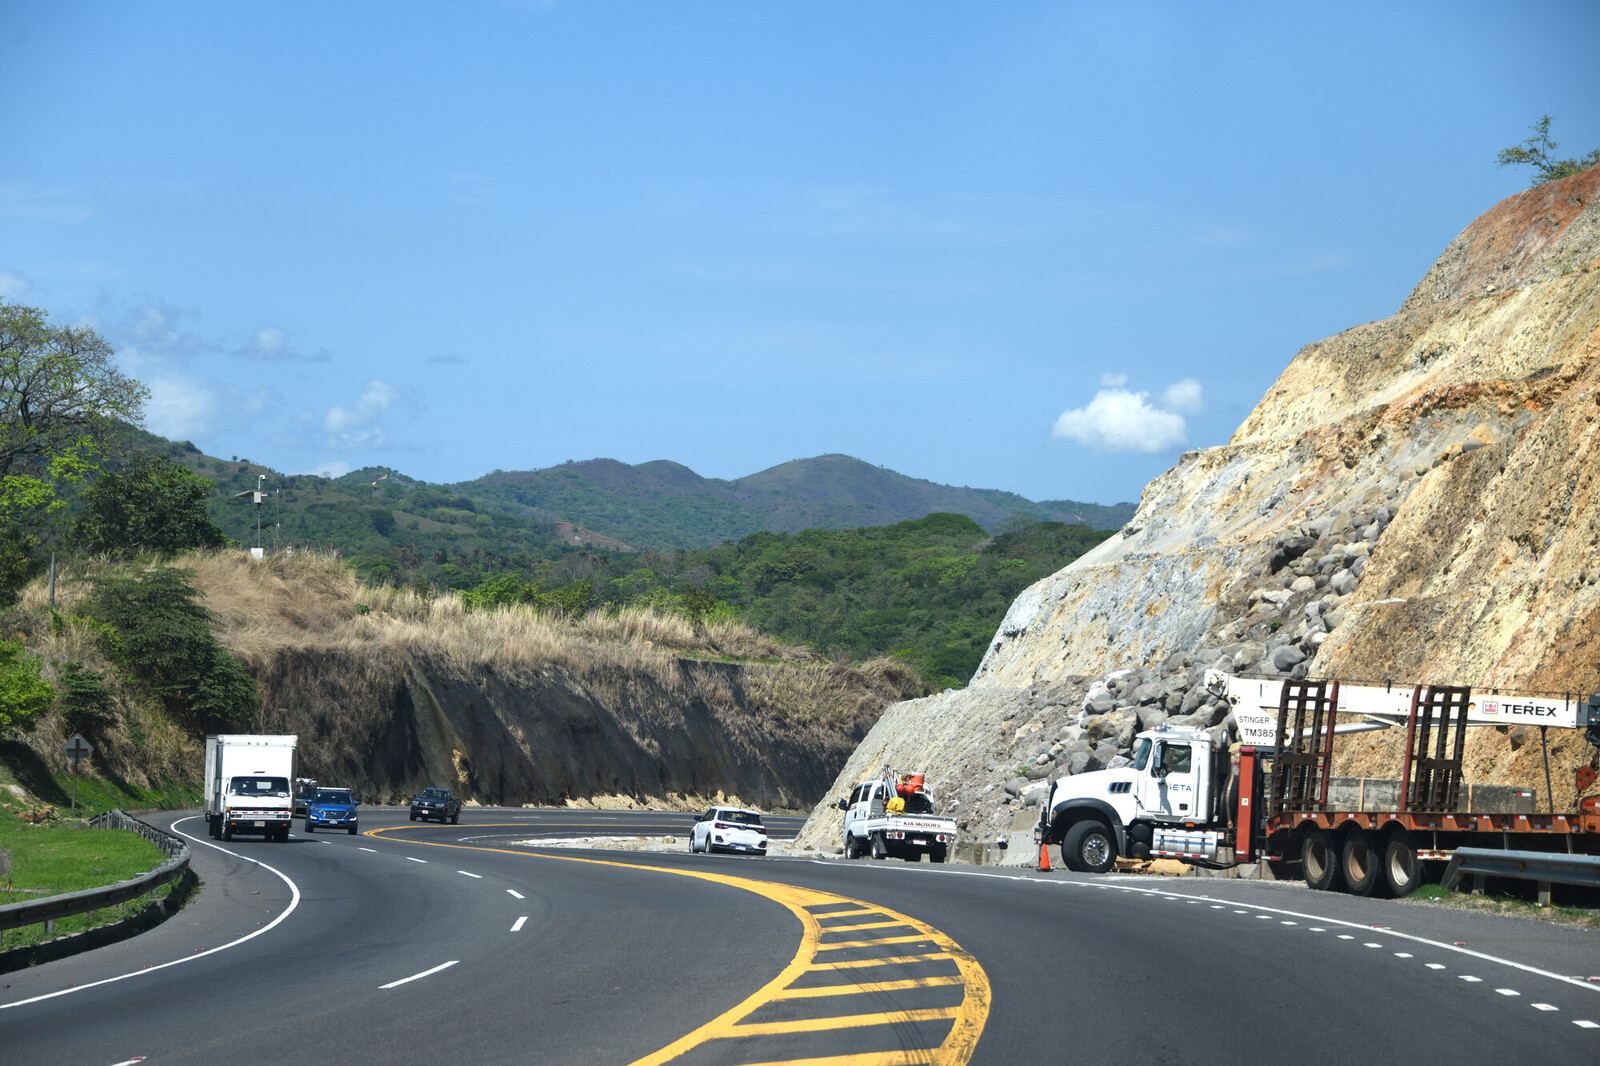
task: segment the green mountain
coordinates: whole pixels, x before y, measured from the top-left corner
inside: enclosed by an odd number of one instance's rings
[[[1106,506],[1063,500],[1036,502],[1006,491],[948,486],[910,477],[847,456],[835,454],[793,461],[735,480],[707,479],[676,463],[657,461],[634,466],[607,459],[574,462],[534,471],[497,472],[470,483],[451,486],[452,492],[471,492],[546,521],[567,521],[638,547],[699,550],[758,532],[797,532],[804,529],[844,529],[888,525],[937,513],[963,514],[993,533],[1012,524],[1049,521],[1116,529],[1133,517],[1134,503]]]

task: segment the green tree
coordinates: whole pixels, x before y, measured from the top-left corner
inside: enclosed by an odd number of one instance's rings
[[[85,603],[84,615],[100,625],[102,650],[117,665],[127,683],[160,701],[171,715],[197,731],[214,732],[244,726],[260,705],[254,681],[211,632],[212,614],[195,600],[204,595],[190,583],[192,571],[162,566],[152,570],[119,573],[90,578],[94,590]]]
[[[1547,114],[1529,128],[1535,134],[1520,145],[1504,149],[1498,153],[1497,160],[1500,166],[1532,165],[1535,172],[1530,185],[1536,186],[1584,171],[1600,164],[1600,149],[1593,150],[1581,158],[1555,159],[1554,154],[1559,145],[1550,138],[1551,117]]]
[[[139,451],[119,470],[103,472],[86,494],[86,505],[74,524],[75,539],[89,552],[126,552],[149,551],[168,556],[187,549],[220,547],[226,542],[223,532],[209,519],[205,504],[213,484],[162,455]]]
[[[23,649],[19,643],[0,640],[0,731],[15,727],[26,730],[31,728],[37,715],[49,708],[55,699],[55,693],[50,684],[40,676],[41,664],[37,658],[23,656]]]
[[[0,522],[38,521],[64,506],[56,486],[80,481],[98,467],[109,439],[126,424],[140,422],[149,390],[114,367],[112,347],[92,328],[50,325],[46,313],[38,309],[0,302]]]

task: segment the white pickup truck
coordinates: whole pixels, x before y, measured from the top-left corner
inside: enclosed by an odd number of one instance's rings
[[[890,773],[856,785],[849,797],[838,800],[838,807],[844,811],[843,846],[845,857],[853,860],[869,852],[875,860],[892,856],[916,863],[926,853],[934,863],[944,863],[955,841],[957,828],[953,819],[936,815],[931,794],[924,786],[922,774],[897,775]]]

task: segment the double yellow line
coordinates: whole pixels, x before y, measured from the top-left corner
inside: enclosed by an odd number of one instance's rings
[[[759,894],[787,908],[802,923],[802,938],[793,959],[776,977],[730,1010],[631,1066],[660,1066],[712,1041],[768,1037],[789,1038],[808,1033],[825,1034],[869,1027],[900,1027],[905,1035],[938,1031],[947,1020],[950,1027],[935,1045],[896,1050],[761,1060],[746,1066],[804,1063],[808,1066],[956,1066],[969,1062],[987,1021],[991,997],[989,979],[975,958],[946,934],[914,918],[865,901],[816,890],[710,872],[490,847],[407,839],[407,843],[536,857],[696,878]],[[819,1005],[836,997],[865,996],[876,1006],[885,994],[960,988],[960,1003],[863,1013],[829,1013],[765,1021],[746,1021],[758,1010],[777,1005]],[[848,981],[853,971],[888,970],[887,980]],[[377,829],[363,835],[380,836],[389,830]],[[825,983],[842,976],[846,983]]]

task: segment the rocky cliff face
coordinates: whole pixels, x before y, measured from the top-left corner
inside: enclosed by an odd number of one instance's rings
[[[792,685],[795,666],[728,663],[672,656],[630,668],[458,661],[427,651],[283,649],[255,668],[268,700],[259,731],[299,733],[303,772],[353,787],[368,802],[400,803],[424,786],[440,786],[487,805],[553,805],[583,800],[693,806],[718,797],[771,809],[807,808],[825,789],[864,731],[865,720],[851,713],[836,721],[788,711],[773,689]],[[836,708],[857,700],[873,710],[894,696],[858,671],[836,670],[826,681]]]
[[[1468,684],[1480,689],[1558,693],[1600,688],[1600,186],[1600,169],[1514,195],[1474,222],[1453,241],[1394,317],[1351,329],[1302,349],[1226,445],[1192,452],[1146,488],[1137,515],[1118,535],[1017,598],[967,691],[898,705],[884,714],[845,769],[839,784],[891,764],[925,770],[975,836],[986,837],[1020,824],[1044,777],[1110,765],[1137,729],[1173,715],[1211,725],[1226,712],[1197,685],[1204,668],[1351,679]],[[1473,731],[1468,770],[1481,781],[1535,784],[1527,739],[1489,729]],[[1580,738],[1551,736],[1557,809],[1572,802],[1571,768],[1596,756]],[[838,812],[821,811],[805,829],[805,843],[832,843]],[[1389,744],[1376,740],[1342,749],[1356,763]]]

